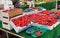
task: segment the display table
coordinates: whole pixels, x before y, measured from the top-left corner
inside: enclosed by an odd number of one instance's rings
[[[50,31],[48,31],[41,36],[36,38],[57,38],[60,34],[60,23],[57,27]],[[26,32],[24,31],[20,33],[17,34],[14,30],[12,30],[10,31],[2,28],[2,24],[0,22],[0,30],[4,31],[11,34],[21,38],[34,38],[30,35],[26,34]]]

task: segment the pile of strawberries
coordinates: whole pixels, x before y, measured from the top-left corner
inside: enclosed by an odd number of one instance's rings
[[[49,11],[44,11],[40,13],[37,13],[33,14],[35,13],[31,14],[25,15],[14,19],[12,20],[13,22],[16,26],[20,26],[21,27],[26,26],[32,22],[40,24],[42,24],[50,26],[58,21],[56,20],[58,19],[54,19],[59,16],[60,16],[60,12],[56,13]],[[56,14],[52,16],[50,14]]]

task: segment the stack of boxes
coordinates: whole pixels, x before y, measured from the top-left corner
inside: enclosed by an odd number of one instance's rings
[[[9,24],[11,18],[17,15],[23,14],[22,13],[22,9],[12,8],[14,9],[7,10],[3,10],[2,15],[2,22],[3,28],[10,30],[13,28],[10,26],[10,22]]]
[[[12,29],[9,23],[10,18],[9,17],[9,10],[4,10],[2,13],[2,22],[3,28],[10,30]]]

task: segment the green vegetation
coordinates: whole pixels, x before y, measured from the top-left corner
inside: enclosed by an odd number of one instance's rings
[[[56,2],[55,1],[53,2],[49,2],[38,5],[35,6],[41,6],[47,9],[48,10],[54,9],[56,6]]]

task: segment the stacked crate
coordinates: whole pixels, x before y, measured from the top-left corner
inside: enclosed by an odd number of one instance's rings
[[[2,13],[2,22],[3,28],[10,30],[13,28],[11,27],[9,22],[11,18],[17,15],[23,14],[22,13],[22,9],[13,8],[13,9],[8,10],[4,10]]]
[[[12,29],[9,23],[10,18],[9,17],[9,10],[4,10],[2,13],[2,22],[3,28],[10,30]]]

